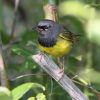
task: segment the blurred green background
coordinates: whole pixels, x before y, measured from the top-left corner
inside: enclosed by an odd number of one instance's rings
[[[32,55],[36,54],[38,52],[37,43],[37,39],[38,33],[32,30],[32,26],[34,25],[41,20],[44,19],[44,12],[43,8],[46,0],[20,0],[18,10],[16,14],[14,15],[15,0],[0,0],[0,33],[1,37],[3,54],[7,72],[8,78],[10,82],[10,90],[11,90],[16,87],[23,83],[30,82],[42,84],[45,88],[47,90],[43,91],[42,91],[45,96],[47,100],[71,100],[70,96],[48,75],[34,62],[32,61],[31,56]],[[99,100],[100,98],[100,92],[99,94],[100,88],[100,1],[98,0],[55,0],[57,7],[58,21],[72,32],[76,34],[80,34],[80,38],[74,46],[72,51],[67,55],[65,57],[65,61],[66,65],[65,72],[69,77],[78,82],[84,85],[82,85],[75,83],[83,92],[85,94],[89,97],[89,100]],[[20,100],[28,100],[28,98],[32,96],[37,96],[35,95],[41,92],[41,90],[39,89],[33,89],[26,93]],[[12,36],[13,23],[15,19],[14,32]],[[35,100],[33,98],[29,100]],[[41,100],[45,100],[45,99],[38,99]]]

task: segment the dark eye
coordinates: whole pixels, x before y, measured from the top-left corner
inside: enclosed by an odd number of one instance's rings
[[[51,27],[50,25],[46,25],[45,27],[44,25],[45,29],[47,29]]]
[[[50,28],[52,26],[43,25],[45,26],[38,26],[38,28],[42,30],[46,30]]]

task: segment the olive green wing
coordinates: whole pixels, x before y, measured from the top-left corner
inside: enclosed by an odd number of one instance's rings
[[[73,33],[66,28],[67,29],[63,29],[63,31],[59,34],[59,38],[60,37],[68,41],[74,42],[78,39],[80,35],[76,34]]]

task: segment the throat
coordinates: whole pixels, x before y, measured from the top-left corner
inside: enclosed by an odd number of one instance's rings
[[[52,38],[38,38],[38,41],[41,46],[48,47],[52,47],[56,44],[56,40]]]

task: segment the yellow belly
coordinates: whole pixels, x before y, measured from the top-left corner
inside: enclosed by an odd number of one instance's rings
[[[55,46],[51,47],[44,47],[40,45],[39,46],[40,49],[45,52],[51,55],[56,57],[60,57],[68,53],[69,53],[70,49],[71,51],[72,46],[72,42],[68,41],[64,39],[60,38],[57,42]]]

